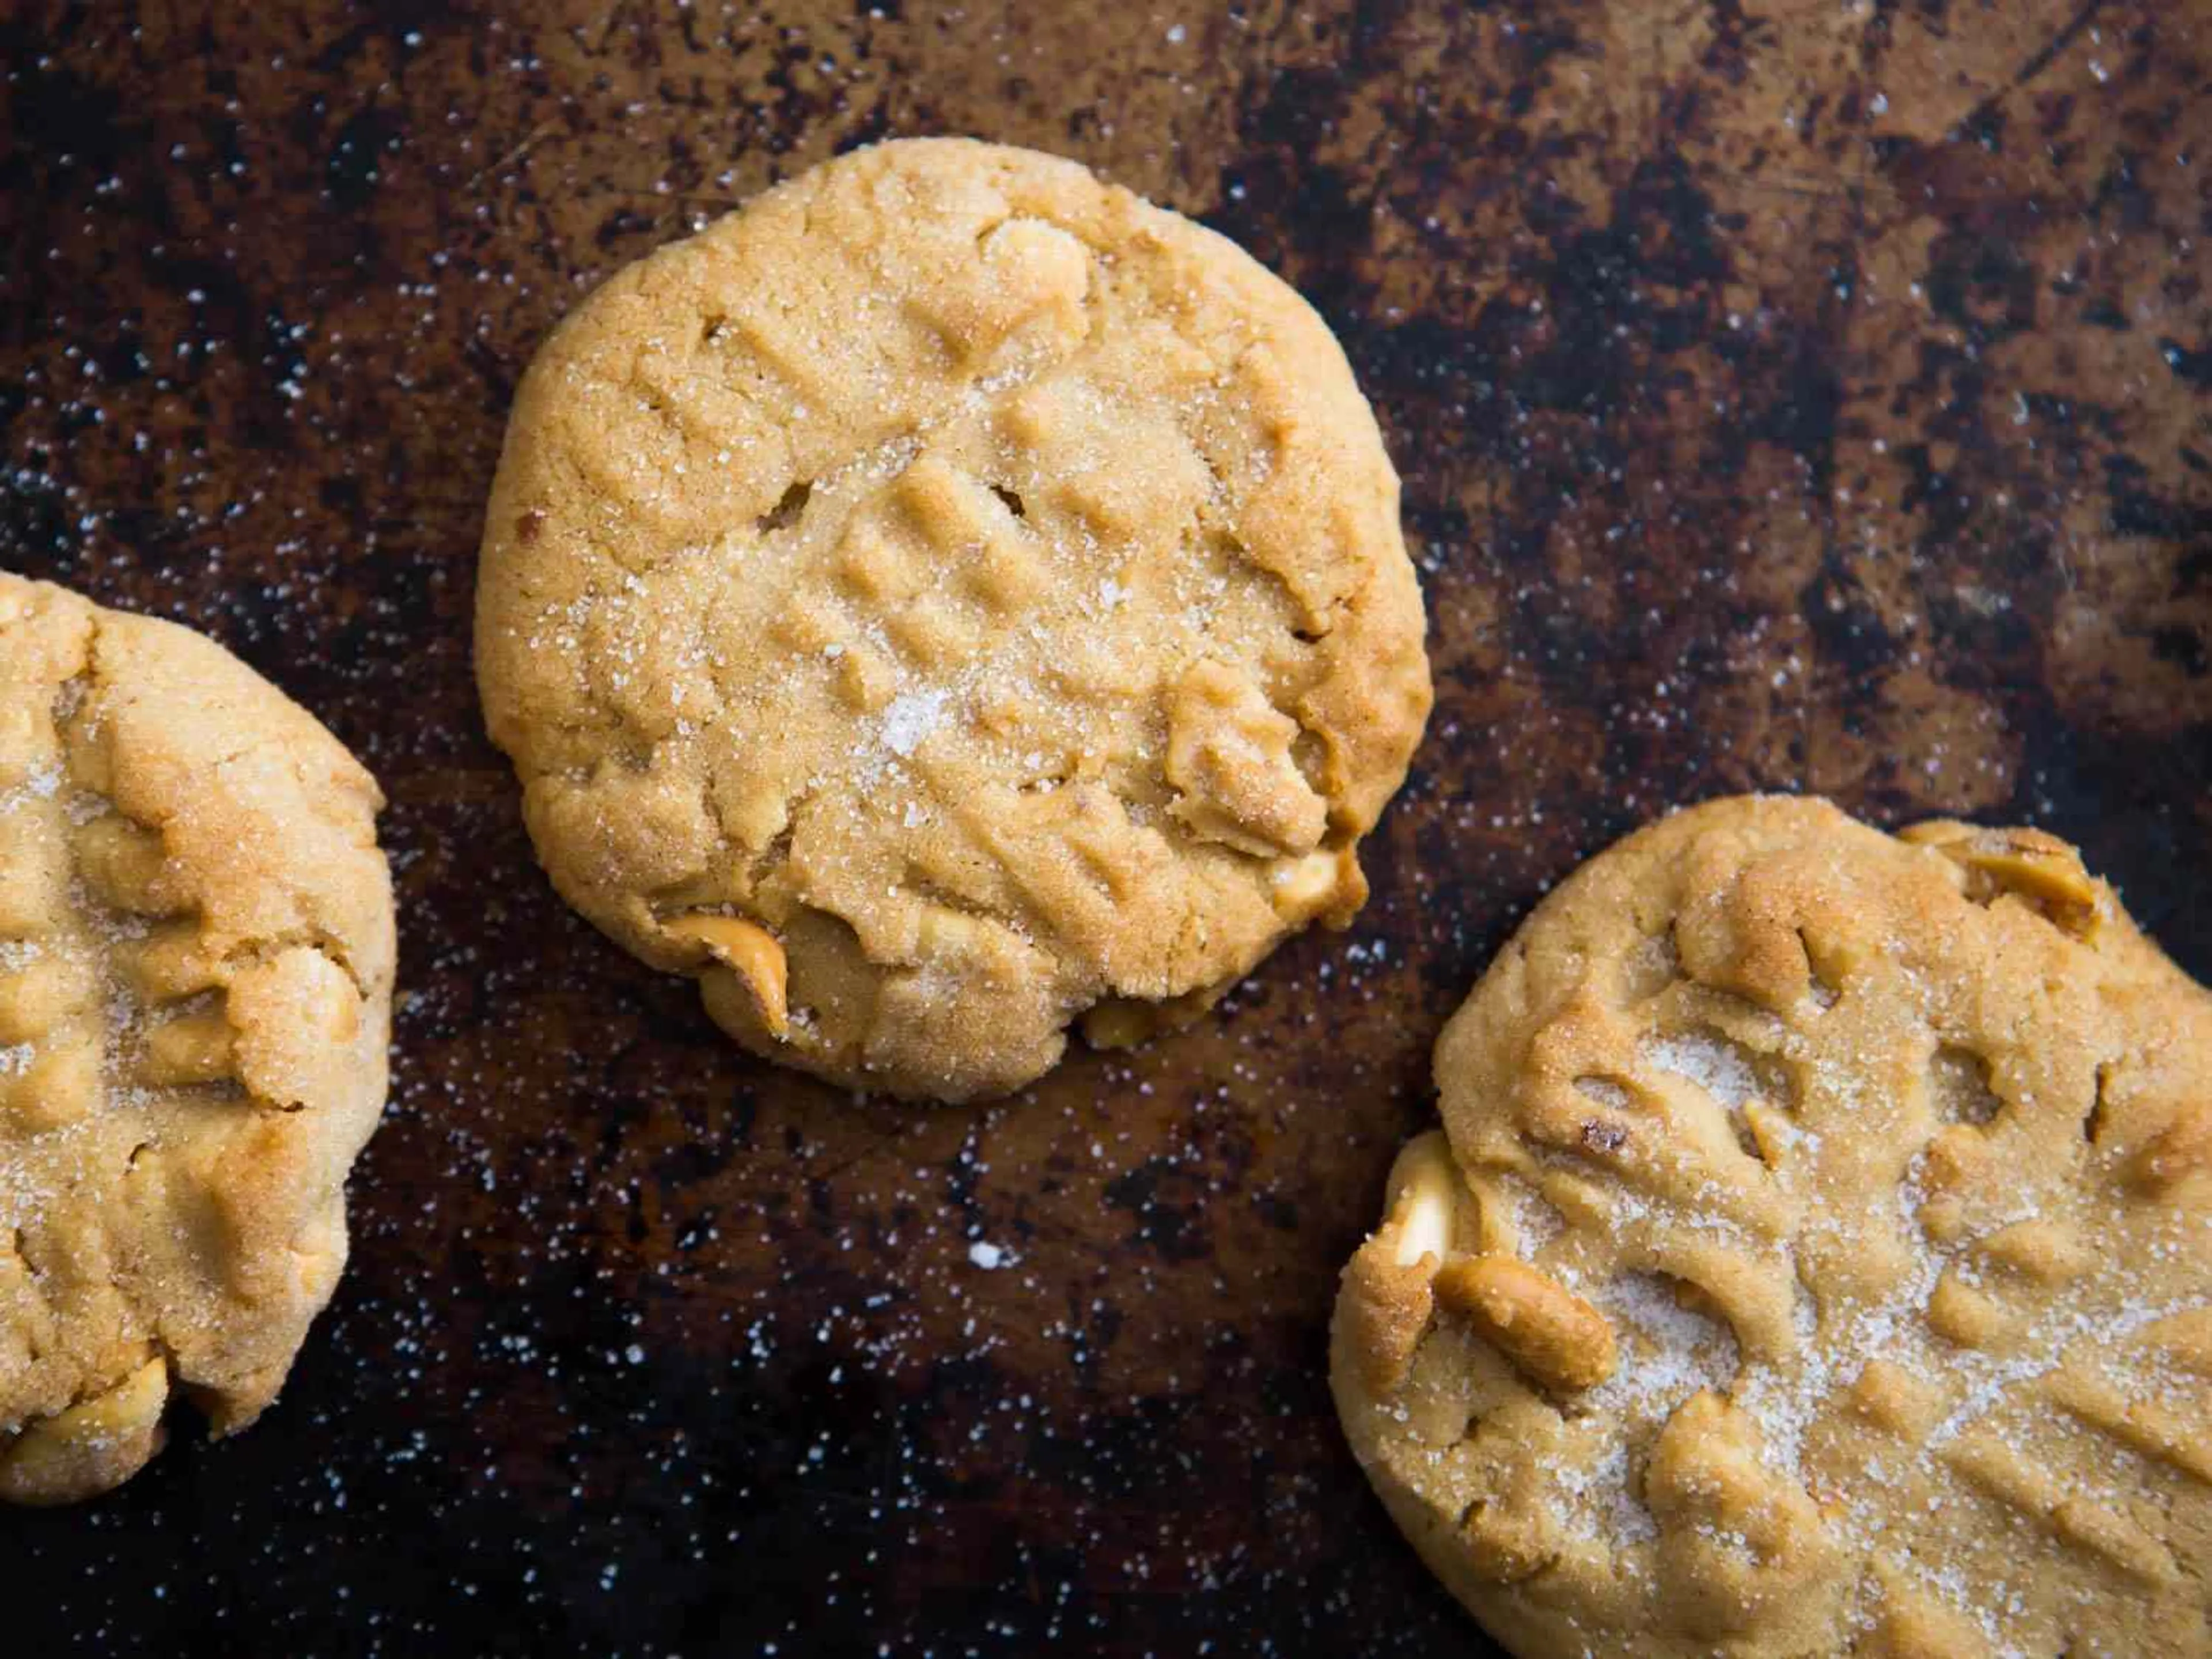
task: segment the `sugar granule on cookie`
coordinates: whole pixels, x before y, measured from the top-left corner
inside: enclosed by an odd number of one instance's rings
[[[614,276],[550,337],[520,386],[488,515],[476,623],[478,673],[490,732],[517,763],[537,853],[565,898],[645,962],[697,977],[712,1017],[747,1048],[848,1085],[951,1100],[1018,1088],[1058,1060],[1072,1021],[1109,1045],[1195,1016],[1289,933],[1316,919],[1342,924],[1365,897],[1356,848],[1401,779],[1431,703],[1420,597],[1398,524],[1398,483],[1340,347],[1297,295],[1225,240],[1052,156],[949,139],[888,143],[830,161]]]
[[[2203,1656],[2212,1644],[2212,999],[2148,942],[2069,846],[2045,834],[1937,822],[1887,836],[1814,799],[1744,798],[1684,811],[1593,859],[1538,908],[1449,1025],[1436,1050],[1443,1127],[1409,1144],[1394,1169],[1385,1222],[1346,1267],[1332,1335],[1332,1383],[1351,1443],[1388,1509],[1437,1576],[1516,1655]]]
[[[219,1434],[245,1427],[274,1397],[346,1259],[343,1180],[384,1103],[393,948],[391,885],[373,823],[382,799],[368,774],[312,718],[214,642],[173,625],[100,608],[64,590],[0,574],[0,1501],[52,1504],[89,1496],[125,1480],[158,1449],[173,1390],[188,1392]]]

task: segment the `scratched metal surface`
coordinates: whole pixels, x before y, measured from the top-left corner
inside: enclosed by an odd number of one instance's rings
[[[354,1264],[276,1408],[244,1438],[210,1447],[189,1432],[126,1491],[77,1511],[0,1515],[9,1651],[749,1653],[1486,1652],[1393,1534],[1338,1439],[1321,1372],[1335,1270],[1373,1218],[1391,1151],[1428,1114],[1425,1054],[1438,1023],[1546,884],[1662,805],[1743,787],[1817,788],[1885,823],[1939,811],[2039,822],[2078,840],[2186,966],[2210,970],[2212,514],[2212,21],[2197,1],[1502,0],[1494,5],[1120,6],[550,3],[502,19],[485,4],[59,5],[1,7],[0,563],[206,628],[318,712],[382,777],[405,938],[394,1102],[356,1178]],[[508,774],[480,732],[465,645],[480,509],[514,379],[548,325],[599,277],[812,161],[872,137],[961,131],[1063,150],[1231,234],[1307,292],[1342,336],[1407,479],[1407,529],[1425,572],[1440,701],[1413,781],[1371,845],[1375,900],[1350,933],[1296,942],[1197,1030],[1120,1060],[1083,1054],[1019,1101],[922,1114],[854,1101],[748,1062],[715,1037],[687,987],[645,973],[567,914],[531,864]]]

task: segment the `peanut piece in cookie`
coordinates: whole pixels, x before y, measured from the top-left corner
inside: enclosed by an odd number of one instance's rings
[[[2057,838],[2032,829],[1985,830],[1944,820],[1910,827],[1900,833],[1899,840],[1935,848],[1966,871],[1967,896],[1984,903],[2003,892],[2016,895],[2066,933],[2086,941],[2093,938],[2102,915],[2101,890],[2083,866],[2077,850]]]
[[[1512,1257],[1489,1255],[1453,1261],[1438,1272],[1432,1288],[1440,1304],[1467,1316],[1474,1328],[1530,1378],[1547,1389],[1569,1393],[1595,1387],[1613,1375],[1618,1358],[1612,1327],[1597,1310],[1544,1273]]]
[[[784,950],[765,929],[743,917],[702,913],[665,922],[665,931],[678,938],[698,941],[712,958],[731,970],[747,992],[769,1031],[781,1037],[788,1032],[787,964]]]

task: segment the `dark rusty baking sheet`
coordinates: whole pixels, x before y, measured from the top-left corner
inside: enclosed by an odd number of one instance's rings
[[[1,9],[0,563],[207,628],[321,714],[383,779],[405,933],[395,1099],[356,1180],[354,1264],[276,1409],[238,1441],[181,1441],[123,1492],[82,1510],[0,1516],[9,1652],[1258,1653],[1483,1651],[1394,1534],[1339,1440],[1321,1370],[1335,1271],[1374,1217],[1392,1150],[1429,1113],[1425,1054],[1438,1023],[1547,884],[1665,804],[1747,787],[1820,789],[1883,823],[1939,812],[2038,822],[2076,839],[2186,966],[2210,969],[2212,455],[2212,21],[2198,0],[1659,0],[1295,5],[718,4],[15,4]],[[595,279],[819,158],[873,137],[966,131],[1066,152],[1229,233],[1306,291],[1341,335],[1406,477],[1406,527],[1426,577],[1440,702],[1413,780],[1372,844],[1373,903],[1349,933],[1296,942],[1195,1030],[1121,1059],[1083,1054],[1020,1101],[926,1114],[854,1102],[749,1062],[715,1037],[687,986],[647,975],[568,914],[532,865],[507,771],[480,732],[465,647],[479,511],[515,376],[549,325]]]

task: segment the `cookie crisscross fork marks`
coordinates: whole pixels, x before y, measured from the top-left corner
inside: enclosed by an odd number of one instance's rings
[[[0,576],[0,1499],[37,1503],[79,1498],[124,1480],[157,1449],[172,1380],[190,1385],[218,1432],[244,1425],[272,1395],[345,1255],[342,1179],[381,1104],[392,948],[388,876],[374,840],[374,784],[309,717],[210,643],[167,625],[100,611],[59,590]]]
[[[2212,1005],[2148,947],[2069,848],[2034,833],[1940,825],[1893,841],[1814,803],[1741,801],[1684,813],[1587,866],[1533,917],[1438,1046],[1449,1143],[1416,1142],[1395,1172],[1390,1219],[1348,1268],[1338,1324],[1337,1390],[1355,1442],[1408,1531],[1476,1610],[1506,1630],[1551,1628],[1511,1587],[1539,1559],[1553,1601],[1571,1583],[1579,1628],[1645,1632],[1654,1650],[1989,1652],[2080,1644],[2142,1651],[2190,1652],[2212,1637],[2198,1586],[2212,1500],[2212,1397],[2203,1348],[2212,1316],[2212,1182],[2198,1154],[2212,1048]],[[1510,1320],[1443,1287],[1506,1274],[1540,1287]],[[1563,1369],[1538,1336],[1570,1328],[1612,1341],[1611,1368]]]
[[[562,325],[524,380],[489,519],[478,613],[478,660],[491,732],[519,763],[534,842],[566,897],[647,962],[699,976],[711,1013],[743,1043],[848,1084],[949,1098],[1012,1088],[1050,1066],[1088,1010],[1102,1041],[1127,1041],[1203,1007],[1294,927],[1349,916],[1365,895],[1354,848],[1402,773],[1430,700],[1417,591],[1396,521],[1396,482],[1339,350],[1297,297],[1225,243],[1054,159],[976,144],[921,142],[842,157],[618,276]],[[782,1012],[772,1018],[769,952],[726,961],[714,918],[756,927],[781,955]]]

